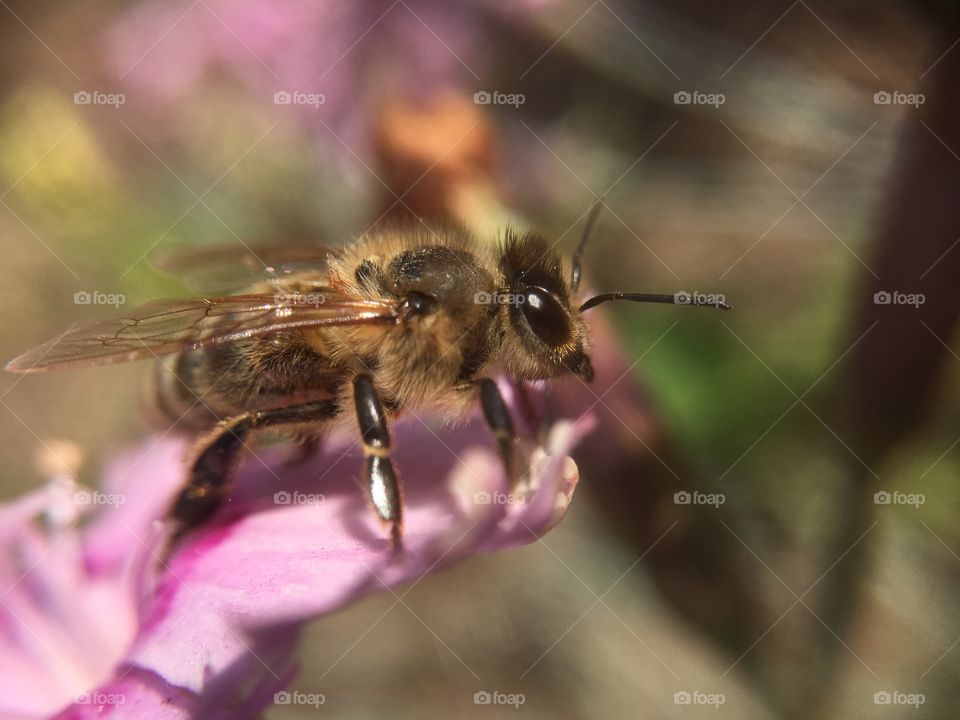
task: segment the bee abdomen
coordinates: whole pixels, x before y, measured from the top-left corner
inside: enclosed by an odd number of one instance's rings
[[[162,361],[159,366],[154,403],[164,419],[188,431],[204,431],[219,421],[245,412],[279,407],[336,396],[345,381],[345,374],[326,357],[313,350],[294,336],[280,335],[274,337],[266,336],[232,344],[185,352]]]
[[[156,364],[153,399],[154,410],[163,422],[170,424],[179,430],[196,433],[206,431],[222,418],[209,404],[215,400],[205,397],[203,388],[198,385],[196,378],[197,353],[189,352],[163,358]]]

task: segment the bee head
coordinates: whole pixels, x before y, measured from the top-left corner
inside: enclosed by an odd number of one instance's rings
[[[505,306],[511,334],[507,341],[517,345],[509,356],[516,358],[514,372],[520,377],[535,379],[571,372],[589,382],[594,375],[589,355],[589,333],[574,304],[575,289],[565,280],[561,258],[542,236],[533,233],[517,234],[508,231],[500,261],[500,270],[506,286],[494,301]]]
[[[582,259],[603,202],[598,200],[591,210],[573,258],[569,281],[565,277],[560,256],[542,236],[532,233],[520,235],[508,232],[501,257],[500,268],[508,289],[503,299],[508,307],[509,324],[519,342],[507,338],[507,344],[519,344],[519,356],[526,360],[514,362],[513,372],[522,379],[540,379],[565,372],[572,372],[589,382],[593,376],[588,332],[581,313],[605,302],[624,300],[639,302],[707,306],[723,310],[731,309],[722,295],[697,293],[656,294],[629,292],[612,292],[593,296],[577,306],[575,302],[580,283]]]

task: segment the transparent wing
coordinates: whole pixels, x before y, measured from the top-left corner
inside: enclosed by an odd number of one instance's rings
[[[120,317],[75,328],[9,362],[6,367],[8,371],[25,373],[72,367],[81,367],[134,360],[216,345],[287,329],[385,322],[391,322],[397,318],[396,303],[388,300],[364,300],[326,290],[322,293],[254,294],[212,298],[155,301],[139,307]]]
[[[328,258],[339,253],[338,249],[327,246],[296,243],[287,243],[282,245],[256,245],[248,247],[238,244],[208,247],[170,248],[160,252],[151,258],[156,267],[178,276],[197,292],[225,294],[263,282],[278,283],[295,275],[313,275],[319,278],[325,278]]]

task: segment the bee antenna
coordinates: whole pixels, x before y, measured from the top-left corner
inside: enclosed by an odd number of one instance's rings
[[[602,196],[596,200],[589,213],[582,235],[572,259],[571,286],[574,291],[578,290],[581,274],[582,258],[603,205],[603,200]]]
[[[718,296],[706,296],[706,298],[714,298],[711,302],[705,302],[699,301],[702,296],[692,296],[688,293],[677,293],[672,295],[660,294],[613,292],[595,296],[585,301],[579,308],[579,312],[583,312],[596,306],[609,301],[627,300],[636,302],[659,303],[678,305],[691,305],[701,307],[712,307],[722,310],[730,310],[731,306]]]

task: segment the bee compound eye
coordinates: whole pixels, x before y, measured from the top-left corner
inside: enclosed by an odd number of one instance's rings
[[[551,347],[558,347],[568,342],[571,333],[569,317],[560,303],[553,294],[539,287],[533,287],[525,290],[519,297],[520,310],[533,333],[543,342]]]

